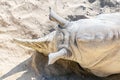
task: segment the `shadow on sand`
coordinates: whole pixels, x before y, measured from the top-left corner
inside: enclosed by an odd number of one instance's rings
[[[37,76],[35,72],[31,67],[29,64],[31,62],[31,58],[29,58],[12,69],[8,73],[5,74],[0,78],[0,80],[4,80],[4,79],[13,75],[20,72],[24,72],[20,77],[18,77],[16,80],[31,80],[33,78]],[[24,72],[25,71],[25,72]]]
[[[40,75],[36,74],[34,70],[33,69],[30,64],[31,64],[32,58],[33,57],[29,58],[18,65],[12,69],[7,73],[5,74],[1,77],[0,76],[0,80],[4,80],[9,77],[14,75],[20,72],[24,72],[21,76],[16,79],[17,80],[120,80],[120,75],[113,75],[106,78],[100,78],[93,75],[89,75],[91,74],[85,76],[81,75],[78,75],[73,72],[67,73],[66,71],[69,70],[69,68],[70,68],[72,72],[72,70],[69,66],[67,69],[68,70],[63,69],[65,68],[61,66],[62,65],[58,65],[58,63],[55,64],[50,66],[44,66],[46,65],[47,57],[46,57],[39,53],[36,53],[36,58],[37,56],[36,61],[37,59],[37,64],[40,69],[38,69],[41,73]],[[55,74],[57,73],[56,72],[59,74],[66,73],[62,75],[56,75],[53,76],[54,75],[50,76],[52,74],[54,74],[51,72],[55,72]],[[48,74],[49,72],[51,74],[49,75]],[[42,61],[40,64],[41,59]],[[74,68],[76,69],[75,66]],[[56,66],[58,67],[54,67]],[[58,66],[60,66],[59,68]],[[45,63],[42,63],[43,62]]]

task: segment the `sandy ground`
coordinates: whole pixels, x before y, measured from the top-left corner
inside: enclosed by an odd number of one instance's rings
[[[48,16],[49,12],[49,8],[48,7],[50,6],[59,14],[63,17],[69,19],[79,19],[80,15],[85,15],[89,17],[90,17],[103,13],[120,12],[120,1],[118,0],[110,0],[113,2],[104,4],[98,0],[54,0],[0,0],[0,80],[37,80],[37,75],[31,67],[30,63],[31,57],[31,56],[34,52],[34,50],[18,45],[17,44],[13,42],[13,38],[37,38],[43,36],[49,32],[56,24],[50,21],[49,20]],[[43,80],[45,79],[40,79]],[[104,1],[106,0],[102,0]]]

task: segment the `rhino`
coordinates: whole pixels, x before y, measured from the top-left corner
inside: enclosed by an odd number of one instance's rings
[[[60,26],[57,26],[57,29],[49,34],[37,39],[21,39],[15,38],[14,41],[24,46],[37,50],[37,51],[42,53],[47,56],[49,57],[48,64],[50,65],[54,64],[57,60],[62,59],[74,61],[78,63],[79,63],[82,68],[87,69],[95,75],[97,76],[104,77],[114,74],[120,73],[120,13],[101,14],[91,18],[86,19],[82,19],[75,21],[69,21],[61,17],[50,8],[50,12],[49,17],[50,20],[55,22]]]

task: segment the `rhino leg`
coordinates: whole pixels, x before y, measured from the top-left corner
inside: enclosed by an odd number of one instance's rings
[[[61,59],[69,58],[71,56],[70,52],[69,54],[66,48],[63,48],[61,49],[57,52],[53,53],[50,53],[48,57],[49,57],[48,65],[51,64],[55,63],[58,59],[63,58]]]

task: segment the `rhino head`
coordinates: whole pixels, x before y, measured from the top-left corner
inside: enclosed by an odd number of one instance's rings
[[[54,31],[47,35],[41,38],[35,39],[19,39],[15,38],[14,40],[15,42],[27,47],[37,50],[39,52],[43,53],[43,54],[48,56],[49,58],[48,64],[52,64],[56,61],[61,58],[66,59],[72,60],[70,59],[72,59],[71,55],[72,57],[72,54],[70,50],[69,43],[69,32],[67,32],[66,28],[65,30],[66,24],[67,26],[70,22],[66,20],[58,15],[50,8],[50,11],[49,18],[52,22],[53,21],[57,22],[60,26],[61,27],[58,27],[56,31]]]

